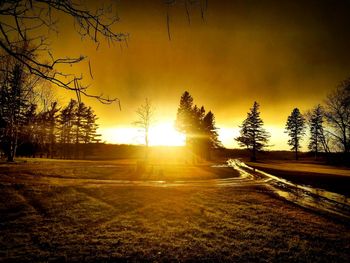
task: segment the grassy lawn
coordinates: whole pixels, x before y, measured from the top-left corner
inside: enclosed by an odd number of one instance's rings
[[[135,174],[135,164],[131,161],[93,162],[33,161],[12,165],[0,164],[0,259],[11,261],[115,261],[119,259],[135,261],[184,261],[188,260],[215,261],[295,261],[318,262],[331,261],[350,262],[350,224],[326,218],[275,198],[264,188],[252,185],[237,185],[237,187],[222,187],[211,185],[198,187],[190,184],[183,186],[169,186],[117,185],[102,182],[110,180],[154,178],[158,180],[203,180],[236,176],[237,172],[222,168],[214,168],[205,164],[197,166],[173,165],[156,165],[145,174]]]
[[[296,183],[301,184],[309,185],[320,188],[330,191],[339,193],[350,197],[350,169],[311,163],[305,163],[293,161],[264,161],[260,162],[245,162],[250,166],[271,174],[288,180]]]

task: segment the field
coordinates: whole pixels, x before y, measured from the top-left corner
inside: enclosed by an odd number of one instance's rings
[[[58,161],[29,159],[15,164],[0,164],[0,261],[34,261],[38,262],[91,261],[228,261],[268,261],[283,262],[287,261],[322,262],[327,261],[350,262],[350,223],[314,213],[278,198],[261,185],[250,183],[237,179],[237,183],[228,185],[220,184],[229,178],[237,178],[238,174],[233,168],[213,166],[209,162],[200,165],[156,164],[149,166],[144,173],[138,172],[133,160],[114,161]]]

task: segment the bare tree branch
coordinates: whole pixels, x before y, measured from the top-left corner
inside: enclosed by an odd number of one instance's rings
[[[81,84],[82,77],[57,70],[57,65],[67,64],[72,65],[83,61],[87,57],[81,56],[74,58],[66,57],[54,58],[47,37],[41,35],[37,32],[52,31],[58,33],[57,24],[57,16],[61,14],[66,15],[74,20],[75,29],[82,39],[87,38],[94,42],[98,46],[103,39],[109,44],[124,41],[128,38],[128,34],[124,33],[114,32],[113,27],[119,20],[118,16],[113,11],[112,7],[102,8],[91,10],[74,0],[2,0],[0,4],[0,49],[8,55],[14,58],[19,62],[23,64],[28,71],[33,74],[62,88],[75,91],[80,97],[80,93],[86,96],[97,99],[101,102],[107,104],[120,101],[115,98],[104,97],[103,94],[99,95],[90,94],[87,90],[87,86]],[[31,48],[31,52],[22,52],[18,47],[20,43],[30,43]],[[91,66],[89,61],[89,70],[92,78]]]

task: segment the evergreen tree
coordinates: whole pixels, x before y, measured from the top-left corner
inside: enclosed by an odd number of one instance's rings
[[[203,130],[204,134],[203,142],[206,155],[206,157],[209,161],[211,159],[210,156],[210,150],[211,148],[215,148],[222,147],[222,145],[219,139],[218,138],[217,128],[215,124],[215,118],[214,114],[210,111],[204,116],[202,123]]]
[[[70,144],[74,143],[74,127],[76,115],[75,116],[77,102],[74,100],[70,100],[69,104],[64,108],[61,111],[59,116],[60,132],[60,141],[62,148],[62,157],[67,158],[70,156],[69,145]]]
[[[23,115],[24,119],[23,127],[22,125],[19,135],[18,148],[22,148],[22,154],[27,156],[31,155],[34,156],[36,151],[38,150],[38,133],[39,129],[38,121],[37,106],[36,104],[30,104],[26,112],[25,111]]]
[[[259,106],[258,102],[254,102],[253,106],[247,114],[247,118],[245,119],[240,127],[241,128],[240,132],[240,136],[235,139],[241,147],[246,147],[250,150],[252,154],[251,159],[252,161],[256,161],[256,152],[261,150],[266,147],[270,136],[268,132],[263,128],[263,121],[260,117]]]
[[[85,123],[83,127],[83,133],[84,137],[83,141],[85,144],[90,143],[96,143],[100,142],[100,141],[99,137],[102,135],[98,134],[97,133],[98,125],[96,122],[98,118],[97,117],[91,107],[88,107],[86,112],[85,119]]]
[[[194,125],[193,122],[193,99],[189,92],[185,91],[181,97],[180,99],[180,103],[179,107],[177,111],[177,116],[175,126],[178,131],[185,134],[186,138],[186,146],[189,146],[191,143],[192,134]]]
[[[302,139],[303,135],[305,135],[305,120],[298,108],[294,108],[290,116],[288,117],[286,125],[286,134],[287,132],[290,138],[287,143],[291,146],[293,147],[290,149],[295,151],[295,159],[298,160],[298,150],[301,148],[300,143]]]
[[[199,107],[196,105],[193,106],[193,98],[186,90],[181,97],[180,101],[180,105],[177,112],[176,126],[177,130],[185,134],[186,136],[186,145],[191,147],[192,151],[198,155],[205,157],[208,159],[210,158],[210,151],[212,148],[221,147],[221,143],[218,138],[217,129],[215,125],[215,119],[214,114],[210,111],[206,114],[204,106]]]
[[[56,141],[57,134],[56,133],[58,121],[58,114],[60,109],[58,108],[58,104],[56,101],[51,103],[50,108],[43,114],[45,114],[46,124],[49,144],[48,151],[48,155],[51,158],[55,157],[54,156],[54,152]]]
[[[85,104],[81,102],[80,104],[79,102],[75,108],[75,119],[74,123],[75,139],[75,143],[78,144],[84,141],[84,133],[83,131],[86,126],[87,118],[87,112],[88,108]]]
[[[190,141],[192,148],[193,152],[194,152],[199,155],[204,155],[204,137],[205,137],[204,133],[203,120],[205,115],[205,111],[204,106],[201,106],[200,108],[196,105],[194,105],[192,109],[192,116],[191,123],[192,123],[190,135],[191,140]]]
[[[32,104],[30,100],[34,97],[33,87],[37,82],[38,78],[32,76],[28,70],[29,64],[24,65],[22,62],[10,56],[1,54],[0,59],[0,126],[1,124],[0,132],[1,146],[7,157],[7,161],[14,161],[18,145],[22,138],[25,129],[26,121],[26,114]],[[13,47],[19,57],[25,57],[34,60],[35,56],[33,49],[29,47],[29,41],[18,41]]]
[[[20,131],[24,124],[25,120],[24,114],[27,110],[29,106],[25,96],[24,77],[23,66],[17,63],[11,68],[11,62],[8,65],[9,68],[6,77],[7,79],[2,81],[1,94],[1,116],[3,125],[2,134],[2,139],[1,143],[7,157],[7,160],[10,162],[14,161],[15,156],[18,144],[18,139]]]
[[[318,152],[321,150],[328,152],[328,149],[324,134],[323,121],[323,119],[324,113],[322,108],[321,105],[317,105],[309,114],[308,123],[309,121],[310,135],[310,141],[308,146],[309,150],[315,153],[315,158],[317,158]]]

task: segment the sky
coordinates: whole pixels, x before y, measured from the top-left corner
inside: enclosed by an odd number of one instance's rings
[[[82,99],[88,104],[92,106],[99,117],[100,130],[104,141],[116,143],[141,143],[137,130],[131,123],[136,120],[136,110],[148,97],[155,109],[158,134],[171,132],[181,94],[185,91],[189,91],[197,105],[203,105],[207,111],[211,110],[215,115],[220,137],[226,147],[238,147],[233,139],[238,133],[238,128],[255,100],[261,105],[261,116],[267,130],[271,132],[270,149],[288,149],[287,136],[284,132],[285,121],[295,106],[304,112],[323,102],[328,93],[342,81],[350,76],[350,22],[348,15],[350,8],[350,1],[219,1],[209,1],[202,19],[201,14],[201,7],[197,5],[190,8],[190,24],[182,0],[168,7],[161,1],[132,1],[120,0],[114,2],[120,20],[114,27],[115,31],[129,33],[129,41],[109,46],[102,40],[98,50],[93,42],[80,39],[73,29],[71,20],[63,16],[59,22],[59,35],[52,34],[50,38],[55,55],[68,56],[87,55],[89,59],[71,68],[75,72],[82,72],[91,93],[106,95],[119,98],[121,102],[121,110],[115,105],[106,106],[92,99]],[[57,94],[63,102],[74,95],[58,90]],[[170,19],[169,24],[171,41],[168,37],[167,22],[167,11]],[[88,61],[92,64],[93,79],[89,74]]]

